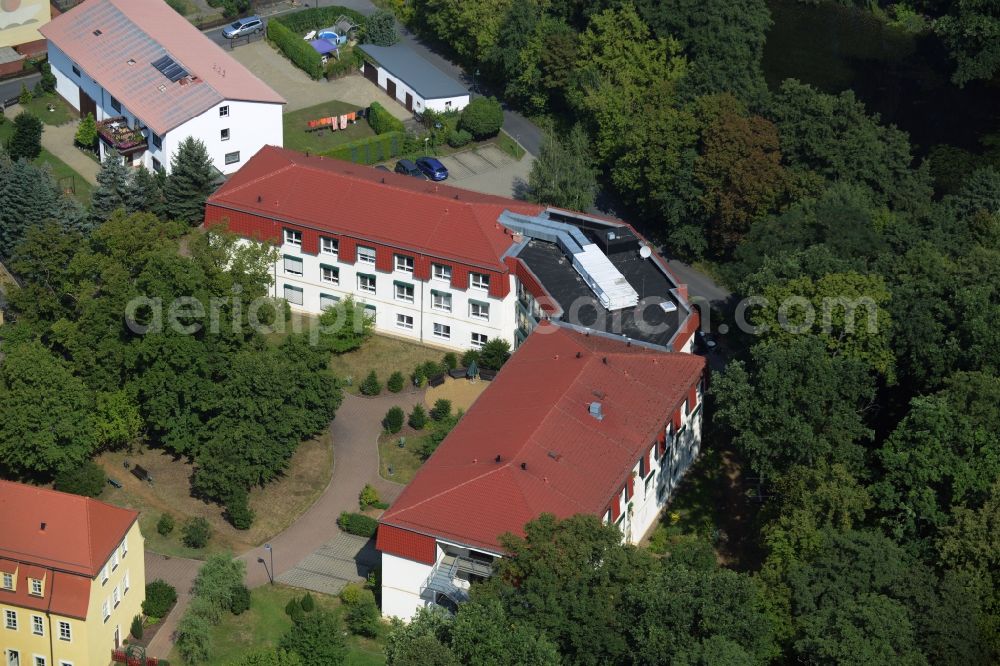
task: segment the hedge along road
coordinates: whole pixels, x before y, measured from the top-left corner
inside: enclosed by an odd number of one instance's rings
[[[465,73],[461,68],[432,50],[405,27],[400,26],[401,41],[432,65],[460,81],[472,92],[473,76]],[[504,129],[522,145],[527,151],[536,157],[539,153],[543,137],[542,130],[521,114],[504,106]],[[315,0],[314,7],[340,6],[357,11],[364,15],[369,15],[377,9],[369,0]],[[205,35],[227,50],[230,46],[229,40],[221,36],[224,25],[204,31]],[[288,11],[278,12],[270,16],[293,13],[307,9],[307,7],[300,7]],[[264,18],[269,18],[265,13]]]

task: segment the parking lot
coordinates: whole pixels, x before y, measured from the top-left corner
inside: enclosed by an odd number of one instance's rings
[[[493,145],[487,145],[437,158],[449,170],[449,177],[445,182],[449,185],[483,193],[507,197],[515,197],[524,191],[534,157],[527,153],[521,160],[516,160]],[[395,164],[393,160],[384,165],[391,170]]]

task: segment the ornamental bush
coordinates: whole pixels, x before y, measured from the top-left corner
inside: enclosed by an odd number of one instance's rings
[[[371,370],[362,383],[359,388],[360,392],[364,395],[369,396],[377,396],[381,391],[381,383],[380,383],[375,370]]]
[[[452,132],[448,135],[447,142],[451,147],[457,148],[462,147],[470,143],[473,138],[471,133],[464,129],[459,129],[459,130]]]
[[[31,113],[21,112],[14,118],[14,131],[7,148],[8,154],[13,161],[23,158],[30,161],[38,157],[41,150],[41,137],[43,129],[41,121]]]
[[[442,363],[448,371],[455,370],[458,366],[458,359],[457,355],[453,352],[449,352],[444,355]]]
[[[510,356],[510,344],[505,340],[501,338],[494,338],[487,341],[483,346],[480,353],[480,365],[484,368],[495,371],[500,369]]]
[[[475,349],[470,349],[465,351],[462,357],[462,365],[467,368],[474,362],[479,363],[480,359],[480,352]]]
[[[459,129],[468,131],[475,139],[480,140],[498,135],[503,123],[503,112],[500,102],[493,98],[478,97],[474,99],[462,110],[459,122]]]
[[[94,150],[97,142],[98,134],[96,125],[96,121],[92,113],[88,113],[79,123],[75,136],[75,142],[80,146],[89,150]]]
[[[144,633],[143,628],[142,617],[139,615],[135,615],[131,622],[130,630],[130,634],[136,639],[142,639]]]
[[[368,516],[357,513],[342,512],[339,517],[337,522],[340,529],[350,534],[370,538],[374,537],[376,533],[378,524],[376,520]]]
[[[88,460],[81,464],[64,470],[56,475],[54,482],[55,489],[64,492],[90,497],[98,497],[103,491],[106,485],[107,479],[102,468],[92,461]]]
[[[230,611],[235,615],[239,615],[251,608],[251,593],[245,585],[241,584],[234,587],[232,591],[232,598],[230,606]]]
[[[182,530],[182,540],[185,545],[191,548],[204,548],[211,537],[211,528],[206,519],[199,517],[188,519]]]
[[[377,102],[372,102],[369,108],[367,119],[370,126],[377,134],[382,134],[390,132],[404,132],[405,128],[402,121],[398,119]]]
[[[345,616],[346,624],[352,633],[371,638],[377,636],[380,625],[380,615],[374,595],[370,590],[364,589],[360,592],[358,600],[354,603],[347,605]]]
[[[315,602],[313,598],[309,592],[306,592],[300,601],[300,605],[303,611],[307,613],[312,612],[315,608]]]
[[[370,484],[366,484],[359,495],[359,505],[362,510],[380,503],[380,498],[377,489]]]
[[[387,387],[390,392],[397,393],[403,390],[405,380],[403,374],[397,370],[391,374],[387,382]]]
[[[451,401],[443,398],[436,401],[430,412],[430,417],[435,421],[441,421],[449,417],[451,413],[452,405]]]
[[[255,513],[249,505],[249,499],[248,492],[242,488],[236,488],[230,495],[229,499],[226,503],[225,514],[226,519],[238,530],[244,530],[249,529],[255,518]]]
[[[145,585],[145,599],[142,603],[142,612],[147,616],[157,618],[164,618],[176,602],[177,596],[175,588],[161,579],[157,579]]]
[[[399,432],[402,428],[405,418],[405,413],[399,406],[395,406],[389,409],[383,421],[383,425],[387,431],[394,434]]]
[[[427,420],[427,416],[426,411],[421,404],[414,405],[414,407],[409,416],[408,422],[411,428],[417,430],[421,430],[426,426]]]
[[[161,535],[165,536],[171,533],[175,526],[175,521],[172,515],[168,513],[163,513],[159,519],[156,526],[157,532]]]

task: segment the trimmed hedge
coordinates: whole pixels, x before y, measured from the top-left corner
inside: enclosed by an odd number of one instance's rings
[[[398,119],[385,109],[382,105],[377,102],[372,102],[370,106],[368,117],[368,122],[372,129],[379,135],[395,132],[404,132],[405,128],[402,121]]]
[[[330,58],[326,65],[325,77],[329,80],[335,79],[358,71],[365,60],[357,50],[351,49],[346,50],[342,49],[340,58]]]
[[[375,537],[378,524],[376,520],[368,516],[357,513],[342,512],[339,517],[337,522],[340,529],[350,534],[370,538]]]
[[[319,8],[312,8],[272,18],[269,22],[278,21],[293,32],[300,33],[299,39],[309,31],[331,27],[340,16],[346,16],[361,28],[365,26],[366,20],[364,15],[352,9],[340,6],[331,6]]]
[[[324,70],[320,55],[307,42],[281,22],[277,20],[270,20],[267,24],[267,38],[274,43],[291,62],[308,74],[312,79],[319,79],[323,76]]]
[[[320,153],[324,156],[364,164],[372,164],[390,159],[402,154],[405,135],[401,132],[392,132],[344,144],[334,149]]]

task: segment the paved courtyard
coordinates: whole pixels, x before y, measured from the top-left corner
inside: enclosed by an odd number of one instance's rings
[[[277,577],[275,581],[288,585],[303,588],[330,595],[336,595],[349,583],[365,578],[371,570],[378,566],[380,559],[374,545],[374,540],[339,532],[336,536],[290,569]]]
[[[313,80],[265,42],[261,40],[238,46],[232,50],[226,49],[232,56],[286,99],[285,112],[306,108],[334,99],[366,107],[376,100],[395,116],[401,119],[408,119],[412,114],[383,91],[359,74],[350,75],[333,81]]]
[[[448,184],[473,191],[507,197],[516,197],[524,191],[534,158],[531,154],[526,154],[518,161],[492,145],[482,147],[439,158],[449,171]]]

